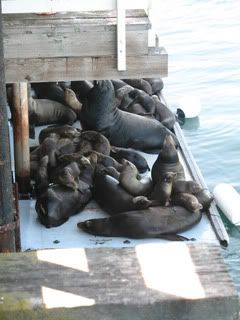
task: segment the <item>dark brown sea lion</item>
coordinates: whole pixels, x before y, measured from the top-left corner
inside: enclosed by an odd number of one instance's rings
[[[115,91],[116,102],[116,106],[124,109],[133,101],[133,99],[129,97],[129,92],[130,92],[135,89],[134,88],[126,84],[125,85],[119,88]],[[121,104],[121,107],[120,106]]]
[[[52,133],[47,137],[46,137],[37,150],[38,156],[38,157],[40,160],[43,156],[48,155],[48,159],[49,167],[54,167],[57,165],[58,147],[59,135],[55,134],[56,133]]]
[[[72,125],[76,121],[77,117],[76,113],[70,108],[58,102],[52,100],[44,99],[32,99],[30,96],[29,101],[29,123],[37,126],[57,123],[60,124],[67,124]]]
[[[162,149],[161,149],[157,158],[153,165],[151,172],[152,179],[154,184],[156,184],[160,178],[164,176],[167,172],[172,172],[177,174],[176,179],[175,177],[176,180],[181,179],[181,180],[185,179],[185,175],[183,167],[179,160],[178,152],[175,146],[175,142],[172,137],[173,136],[167,135],[165,139],[164,140]]]
[[[165,126],[170,130],[172,130],[175,122],[176,122],[176,119],[174,114],[167,106],[162,103],[156,95],[153,95],[151,98],[153,99],[155,107],[155,112],[154,114],[156,119],[158,120]]]
[[[52,227],[56,227],[62,224],[67,221],[69,217],[80,212],[87,203],[91,198],[91,192],[89,188],[82,190],[80,185],[76,190],[72,190],[68,188],[56,184],[56,185],[49,186],[47,190],[37,197],[35,208],[37,212],[40,222],[48,228]]]
[[[84,156],[92,151],[96,151],[105,155],[110,155],[110,144],[108,140],[105,136],[98,132],[91,130],[82,131],[77,144],[77,148],[76,151],[82,153]]]
[[[164,86],[163,82],[161,78],[144,78],[144,80],[148,81],[150,84],[152,88],[152,93],[153,95],[157,95],[159,96]]]
[[[87,80],[83,80],[85,81],[72,81],[71,84],[71,88],[75,93],[77,97],[80,101],[81,102],[83,102],[86,97],[87,97],[88,93],[91,89],[93,86],[92,82]]]
[[[120,164],[122,159],[125,159],[133,163],[137,168],[139,172],[139,173],[143,173],[149,170],[151,170],[150,169],[146,160],[139,152],[133,149],[129,148],[123,148],[112,146],[111,147],[110,156],[116,160],[117,160]]]
[[[129,92],[129,97],[134,99],[134,103],[140,103],[144,109],[146,114],[147,113],[150,114],[154,114],[155,110],[155,103],[151,96],[150,96],[145,92],[141,90],[136,89]],[[128,111],[131,106],[131,104],[128,108]]]
[[[87,102],[82,105],[81,118],[82,125],[89,129],[98,131],[106,136],[112,145],[123,147],[131,147],[143,150],[150,149],[161,148],[166,135],[171,134],[176,139],[172,132],[156,120],[125,112],[116,108],[114,88],[111,81],[106,80],[95,82],[94,88],[90,90],[88,97]]]
[[[152,181],[150,177],[143,177],[142,179],[135,165],[129,161],[123,158],[122,163],[123,167],[120,173],[119,180],[119,184],[129,193],[134,196],[147,195],[148,195],[152,188]]]
[[[60,85],[59,85],[55,82],[43,82],[41,83],[31,83],[31,88],[35,91],[35,95],[36,95],[38,99],[47,99],[59,102],[59,103],[64,104],[65,102],[64,95],[64,91]]]
[[[213,197],[207,189],[201,189],[199,192],[195,193],[194,194],[196,198],[197,198],[199,202],[202,206],[203,207],[203,211],[204,211],[208,210],[214,198]]]
[[[92,151],[90,154],[90,156],[96,155],[96,160],[97,164],[99,164],[107,168],[109,167],[113,167],[114,168],[118,171],[121,171],[123,167],[123,165],[113,158],[111,156],[105,155],[96,151]]]
[[[142,90],[148,94],[151,95],[152,93],[152,88],[149,82],[143,79],[123,79],[124,82],[135,88]]]
[[[172,189],[173,194],[180,193],[185,193],[196,194],[202,190],[202,187],[196,182],[192,180],[175,180],[173,183],[173,191]]]
[[[135,210],[145,208],[150,205],[150,201],[144,196],[134,197],[122,188],[117,180],[112,177],[108,175],[102,170],[97,172],[96,170],[93,185],[93,197],[97,202],[103,210],[110,214],[116,214],[120,212],[131,210]]]
[[[191,212],[197,212],[203,208],[201,204],[200,204],[198,200],[194,195],[187,193],[180,193],[173,195],[171,198],[173,204],[182,206]]]
[[[173,181],[177,173],[167,172],[162,176],[161,176],[159,180],[155,185],[151,194],[149,197],[150,200],[154,200],[152,204],[153,205],[164,206],[169,205],[169,202],[172,191],[172,187]]]
[[[95,235],[111,237],[125,237],[138,239],[147,238],[162,238],[172,240],[186,240],[186,238],[177,234],[189,229],[199,222],[202,216],[200,212],[192,213],[182,207],[174,206],[172,207],[148,207],[150,208],[134,211],[124,212],[107,218],[99,219],[93,219],[78,223],[78,227],[84,231]]]

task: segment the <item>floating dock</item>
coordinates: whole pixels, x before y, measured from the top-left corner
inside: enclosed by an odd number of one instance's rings
[[[75,224],[87,214],[102,214],[92,201],[84,213],[73,217],[65,224],[57,228],[48,229],[37,223],[33,200],[19,200],[18,204],[20,209],[20,225],[22,252],[16,253],[1,253],[0,258],[0,319],[28,320],[33,319],[127,319],[201,320],[206,319],[217,320],[238,319],[238,295],[222,258],[220,244],[227,246],[228,238],[215,206],[204,216],[200,225],[189,231],[189,237],[197,236],[197,241],[180,243],[163,240],[150,240],[110,239],[88,236],[82,237]],[[47,17],[33,14],[3,14],[3,30],[5,54],[6,83],[21,83],[24,92],[28,82],[71,80],[158,77],[168,76],[168,56],[165,49],[158,46],[149,49],[147,34],[151,23],[143,10],[126,11],[126,71],[118,71],[118,58],[116,46],[116,12],[62,13]],[[192,162],[191,154],[182,137],[181,129],[176,126],[175,131],[181,141],[181,157],[189,171],[190,176],[197,181],[202,179]],[[23,159],[29,147],[28,140],[21,144],[21,140],[27,131],[23,116],[18,128],[20,133],[20,154]],[[27,111],[27,104],[20,101],[20,115]],[[148,155],[152,162],[156,155]]]

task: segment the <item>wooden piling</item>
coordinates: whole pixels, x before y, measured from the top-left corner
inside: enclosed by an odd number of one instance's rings
[[[16,180],[18,183],[19,192],[25,194],[29,193],[30,189],[30,166],[29,143],[29,132],[28,109],[28,86],[27,82],[21,82],[13,84],[13,111],[14,133],[14,152],[15,156],[16,176]]]
[[[9,252],[15,251],[15,233],[14,212],[13,208],[12,185],[12,180],[10,158],[9,139],[8,126],[7,109],[6,94],[5,79],[4,56],[3,47],[2,24],[1,0],[0,1],[0,252]]]

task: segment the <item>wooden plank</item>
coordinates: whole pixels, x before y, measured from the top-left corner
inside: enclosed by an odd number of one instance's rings
[[[11,13],[42,12],[54,12],[69,11],[73,11],[80,10],[78,11],[101,10],[114,10],[116,7],[116,0],[90,0],[86,1],[72,0],[64,1],[66,0],[43,0],[39,1],[25,0],[2,0],[3,13]],[[126,8],[131,9],[136,9],[141,8],[147,9],[149,0],[139,0],[137,1],[126,1]]]
[[[0,319],[24,320],[37,319],[138,319],[159,319],[159,314],[163,320],[175,319],[182,320],[222,320],[235,319],[238,311],[238,296],[224,264],[219,247],[208,244],[178,243],[166,243],[162,244],[150,244],[140,245],[135,248],[112,249],[108,248],[94,249],[76,249],[48,250],[28,253],[0,255]]]
[[[117,71],[117,60],[116,56],[105,56],[83,57],[56,58],[36,59],[5,59],[6,83],[12,83],[20,81],[41,82],[53,81],[82,80],[87,79],[91,80],[98,79],[112,79],[131,78],[154,77],[163,77],[167,76],[168,70],[168,55],[164,48],[149,48],[148,55],[134,56],[127,56],[127,71]]]
[[[108,13],[102,12],[98,16],[91,13],[83,13],[59,14],[50,18],[31,14],[23,15],[10,15],[4,16],[4,22],[3,26],[4,34],[4,40],[5,58],[31,58],[62,57],[85,56],[94,56],[96,52],[100,55],[111,55],[116,54],[116,34],[117,30],[116,25],[116,12]],[[146,15],[140,10],[138,14],[129,12],[126,21],[126,39],[128,51],[127,55],[147,54],[149,21]]]

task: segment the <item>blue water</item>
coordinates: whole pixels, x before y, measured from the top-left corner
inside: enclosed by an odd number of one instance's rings
[[[240,55],[240,17],[239,0],[218,1],[214,0],[179,0],[161,1],[153,0],[153,26],[159,37],[160,46],[164,46],[169,54],[169,76],[164,79],[164,94],[170,106],[174,106],[178,104],[181,95],[192,95],[201,100],[201,112],[198,118],[187,120],[183,128],[184,134],[197,163],[201,170],[209,189],[212,190],[216,184],[223,182],[230,183],[240,192]],[[229,247],[223,251],[224,259],[240,295],[240,229],[235,228],[230,225],[226,224],[230,239]]]

